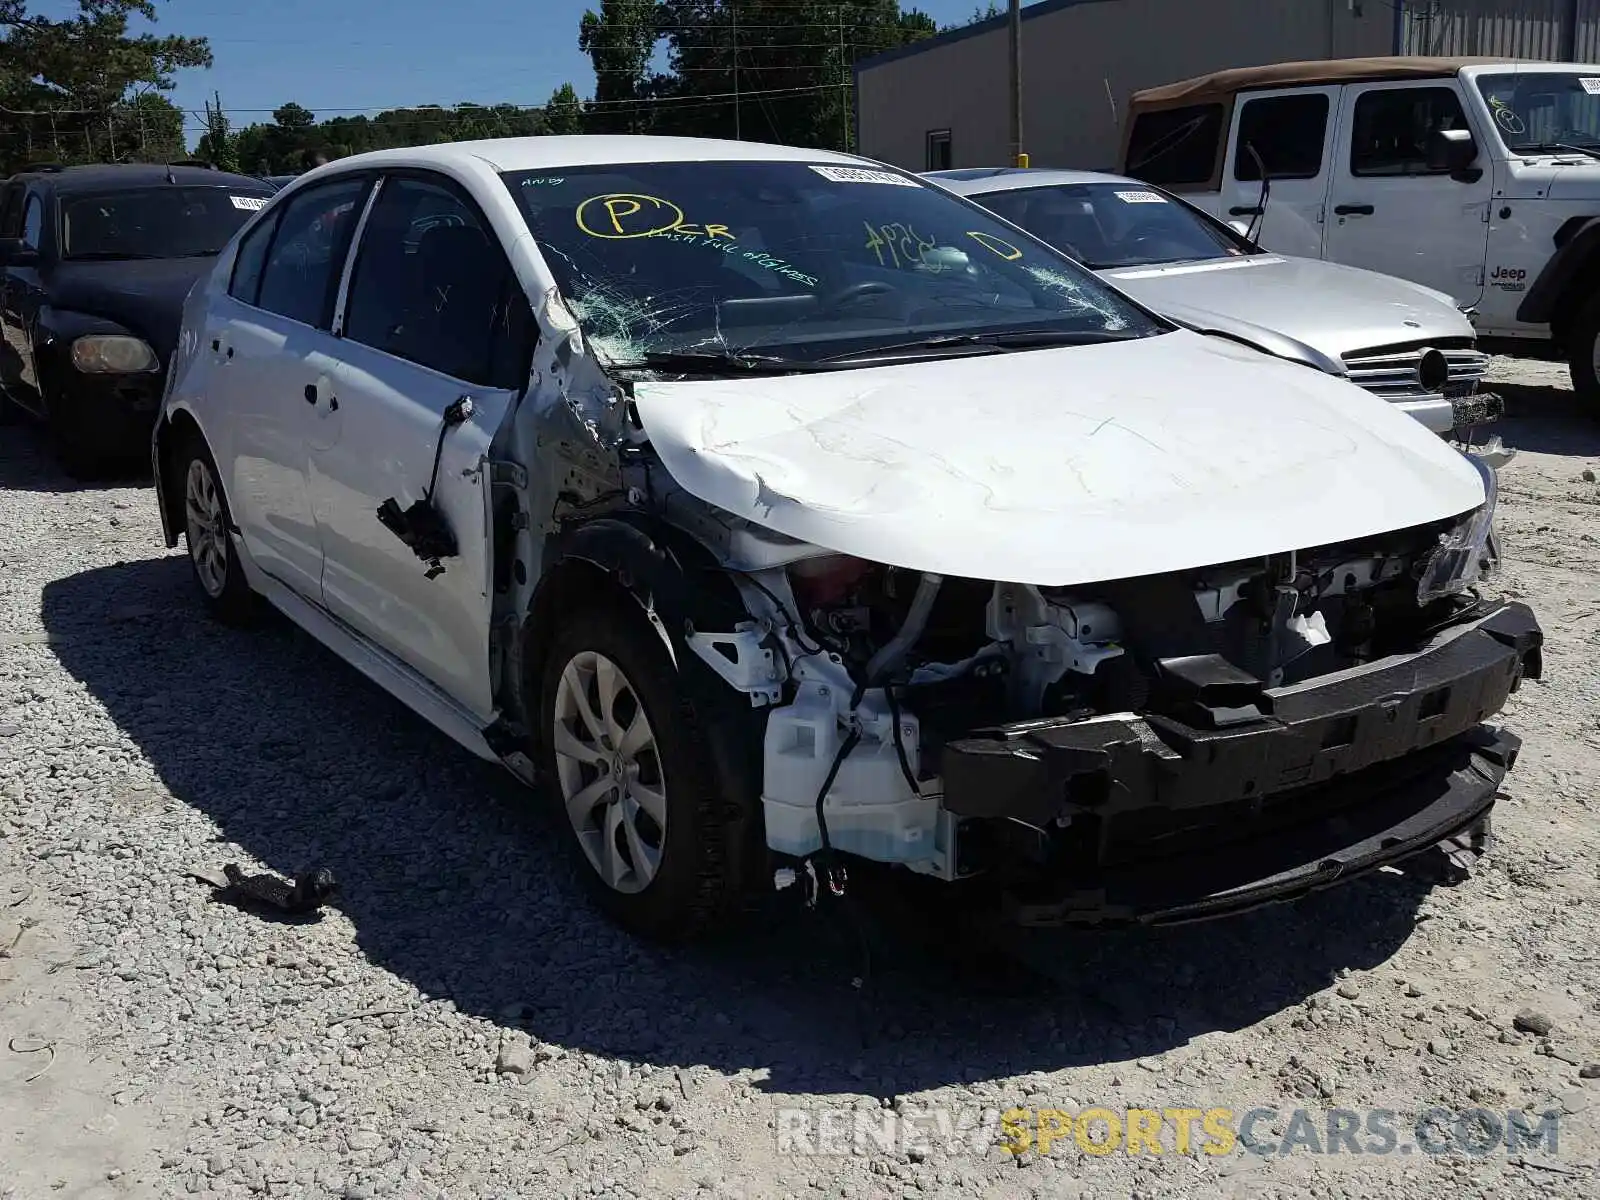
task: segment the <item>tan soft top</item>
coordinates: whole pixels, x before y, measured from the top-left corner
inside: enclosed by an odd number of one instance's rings
[[[1511,63],[1517,60],[1486,57],[1378,57],[1282,63],[1263,66],[1228,69],[1133,94],[1132,109],[1164,108],[1227,99],[1238,92],[1266,88],[1454,76],[1462,67]]]

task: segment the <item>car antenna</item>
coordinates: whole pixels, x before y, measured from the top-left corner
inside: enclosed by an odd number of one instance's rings
[[[1264,217],[1270,197],[1271,181],[1269,173],[1263,159],[1254,146],[1253,142],[1246,142],[1243,147],[1257,166],[1261,181],[1261,189],[1256,210],[1246,235],[1248,240],[1255,242],[1260,228],[1264,223]]]

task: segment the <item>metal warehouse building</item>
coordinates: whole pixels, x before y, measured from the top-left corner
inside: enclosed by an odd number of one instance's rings
[[[1041,0],[1022,9],[1023,146],[1034,166],[1112,167],[1117,157],[1121,117],[1133,92],[1221,69],[1283,61],[1399,54],[1474,55],[1600,61],[1600,0]],[[1008,17],[1001,15],[856,64],[859,152],[915,170],[1005,164],[1009,151]]]

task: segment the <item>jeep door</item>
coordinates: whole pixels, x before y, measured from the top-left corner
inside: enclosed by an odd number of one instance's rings
[[[1483,154],[1478,168],[1456,176],[1429,165],[1428,144],[1434,132],[1463,128],[1473,133],[1479,147],[1487,146],[1485,131],[1474,128],[1453,79],[1425,83],[1371,83],[1346,86],[1339,124],[1339,157],[1324,241],[1326,259],[1406,278],[1449,294],[1459,305],[1476,304],[1482,293],[1493,177]]]
[[[1224,165],[1221,219],[1250,225],[1258,221],[1256,241],[1272,251],[1303,257],[1322,258],[1326,207],[1334,164],[1334,151],[1341,86],[1327,86],[1244,93],[1238,97]],[[1270,185],[1263,215],[1263,167]]]

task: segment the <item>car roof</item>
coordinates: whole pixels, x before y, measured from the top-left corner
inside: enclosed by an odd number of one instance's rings
[[[1223,70],[1135,93],[1131,101],[1132,111],[1206,103],[1225,99],[1241,91],[1278,87],[1455,76],[1466,67],[1517,64],[1520,60],[1484,57],[1449,57],[1393,56],[1292,62]]]
[[[927,172],[923,177],[940,183],[954,191],[970,195],[1044,186],[1098,184],[1117,184],[1143,187],[1148,186],[1125,177],[1104,173],[1068,169],[1001,167],[997,168],[972,168]]]
[[[484,164],[499,172],[557,168],[666,162],[726,161],[786,161],[859,166],[876,164],[856,156],[826,151],[742,141],[639,135],[549,135],[471,141],[374,151],[336,160],[308,174],[320,177],[357,168],[387,166],[480,167]]]
[[[67,194],[119,188],[168,185],[209,186],[262,191],[262,182],[243,175],[184,165],[144,164],[89,164],[24,170],[12,176],[12,181],[47,181],[57,193]]]

